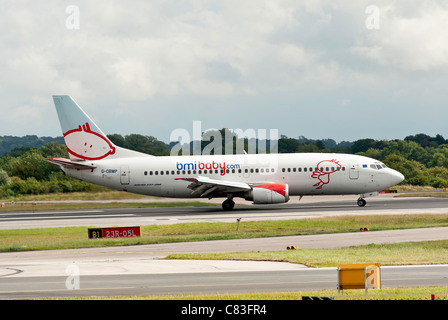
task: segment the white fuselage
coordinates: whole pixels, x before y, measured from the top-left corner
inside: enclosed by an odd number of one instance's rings
[[[281,183],[289,185],[289,195],[316,195],[361,194],[383,190],[395,185],[403,180],[403,176],[398,172],[387,167],[378,161],[367,157],[345,154],[315,153],[299,153],[297,154],[260,154],[209,156],[173,156],[160,157],[148,156],[98,160],[85,162],[95,165],[95,169],[87,170],[80,170],[69,168],[63,168],[67,175],[82,180],[114,189],[127,191],[140,194],[165,197],[188,198],[198,197],[188,188],[189,182],[181,179],[193,177],[206,177],[216,180],[238,182],[244,182],[251,186],[269,183]]]

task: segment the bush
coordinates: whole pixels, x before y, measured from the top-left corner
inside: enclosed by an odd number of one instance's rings
[[[10,185],[11,184],[11,180],[7,173],[7,172],[2,169],[0,169],[0,186]]]

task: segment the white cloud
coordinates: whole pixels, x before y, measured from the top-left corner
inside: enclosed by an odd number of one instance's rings
[[[359,39],[358,44],[353,47],[353,51],[377,63],[382,66],[409,71],[430,71],[448,67],[448,41],[446,41],[446,31],[448,27],[448,5],[432,1],[420,1],[419,3],[411,2],[408,10],[403,10],[403,2],[396,2],[390,5],[380,7],[380,30],[365,31],[363,38]]]
[[[313,63],[314,55],[308,52],[301,46],[294,44],[290,44],[289,43],[281,45],[274,50],[278,50],[278,61],[282,62],[294,67],[302,67],[307,66]]]
[[[10,114],[8,123],[1,128],[0,134],[60,134],[58,123],[44,123],[46,117],[56,118],[50,94],[71,94],[82,105],[88,105],[93,117],[101,114],[116,132],[138,132],[166,137],[170,128],[189,127],[192,120],[201,120],[213,127],[262,127],[277,126],[281,133],[312,136],[315,132],[308,120],[315,110],[335,116],[320,117],[319,122],[329,133],[345,130],[350,134],[350,124],[343,127],[336,125],[335,105],[345,105],[347,114],[337,111],[343,122],[358,108],[381,104],[384,109],[393,104],[395,110],[420,101],[429,96],[434,105],[439,106],[446,101],[446,94],[440,83],[446,82],[448,42],[444,38],[448,26],[448,6],[436,1],[368,1],[286,0],[282,1],[236,0],[217,1],[185,0],[174,3],[162,1],[138,1],[126,2],[114,0],[103,2],[75,0],[68,3],[51,0],[37,2],[5,0],[0,13],[0,29],[9,31],[0,34],[0,113]],[[366,7],[372,4],[380,8],[381,30],[369,30],[365,28]],[[80,10],[80,30],[68,30],[65,26],[67,5],[77,5]],[[37,120],[23,128],[13,122],[25,116],[27,112]]]
[[[23,126],[24,127],[32,125],[36,123],[42,123],[42,114],[38,107],[34,106],[26,105],[22,105],[13,109],[10,114],[6,115],[3,119],[6,119],[19,126]]]

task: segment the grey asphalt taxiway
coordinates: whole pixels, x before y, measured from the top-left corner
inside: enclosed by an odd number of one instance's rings
[[[0,252],[0,299],[83,296],[142,295],[161,294],[292,291],[322,289],[335,289],[337,284],[337,268],[309,268],[302,265],[274,262],[216,261],[163,260],[169,253],[283,250],[290,245],[296,245],[301,248],[333,248],[365,244],[448,239],[448,228],[430,228],[423,229],[364,232],[328,235],[302,236],[233,240],[83,249],[24,252]],[[309,217],[322,217],[334,215],[448,213],[448,200],[443,198],[396,198],[387,195],[369,199],[367,207],[358,208],[351,197],[313,198],[306,201],[278,206],[237,206],[233,212],[223,212],[217,207],[201,207],[125,209],[48,212],[22,213],[0,213],[0,227],[4,229],[77,225],[98,226],[137,225],[211,221],[235,221],[236,217],[242,217],[243,221],[262,219],[297,219]],[[448,285],[448,265],[429,266],[381,266],[382,287]]]

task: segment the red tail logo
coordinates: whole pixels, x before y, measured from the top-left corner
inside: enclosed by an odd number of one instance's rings
[[[116,149],[107,138],[98,133],[91,130],[88,122],[77,128],[64,133],[65,142],[69,153],[78,158],[86,160],[99,160],[115,153]]]

